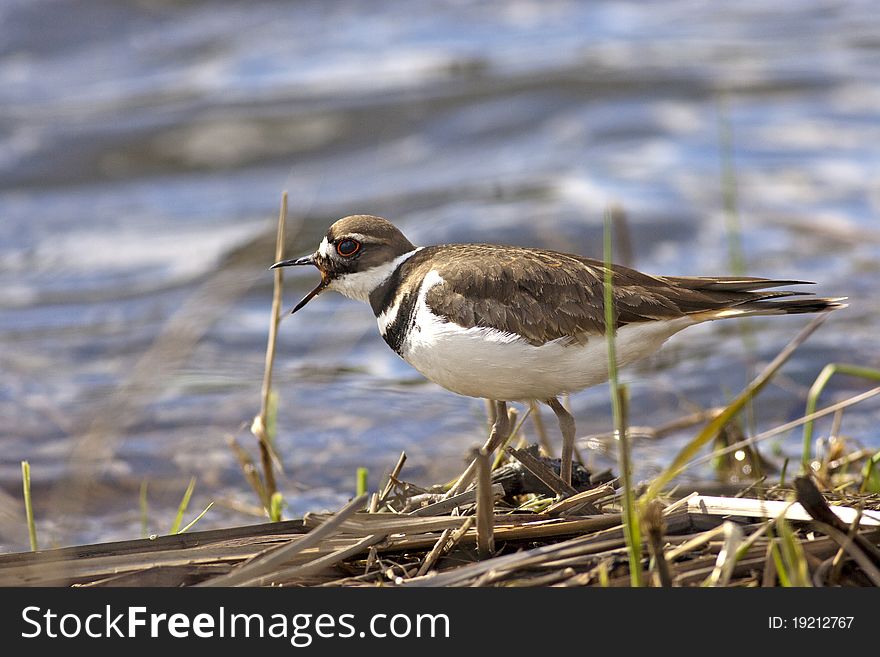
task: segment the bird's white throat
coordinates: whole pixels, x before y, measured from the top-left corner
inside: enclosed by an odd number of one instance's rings
[[[401,255],[391,261],[373,267],[364,271],[350,273],[337,277],[329,284],[328,289],[334,290],[349,298],[368,303],[371,292],[386,281],[400,265],[424,247],[420,247]],[[322,242],[321,249],[326,246]]]

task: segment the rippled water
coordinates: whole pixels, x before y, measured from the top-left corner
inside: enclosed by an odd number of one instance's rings
[[[820,293],[853,299],[804,345],[755,408],[762,428],[801,415],[804,391],[824,364],[835,360],[878,366],[877,294],[880,248],[880,17],[873,2],[589,3],[520,0],[482,3],[94,2],[7,0],[0,5],[0,437],[0,546],[23,547],[19,461],[31,461],[40,533],[45,545],[139,536],[138,486],[149,481],[149,531],[166,532],[190,475],[199,479],[191,508],[218,501],[200,527],[255,521],[240,508],[254,502],[226,441],[229,434],[254,447],[245,427],[257,411],[271,291],[274,221],[282,189],[291,192],[291,255],[311,251],[330,222],[348,213],[377,213],[395,221],[414,242],[497,241],[600,254],[602,210],[612,202],[626,208],[634,267],[659,274],[722,274],[731,272],[721,181],[722,125],[730,125],[742,245],[750,275],[818,280]],[[369,308],[328,294],[282,325],[276,375],[280,400],[278,449],[286,469],[281,481],[291,515],[337,505],[353,492],[355,468],[369,466],[372,487],[406,448],[406,479],[425,484],[452,477],[483,432],[483,404],[426,384],[379,340]],[[632,388],[632,422],[651,426],[730,398],[747,380],[751,360],[769,360],[807,321],[793,317],[754,321],[755,355],[750,357],[735,322],[697,327],[673,339],[657,357],[624,373]],[[609,429],[608,392],[604,385],[572,397],[581,436]],[[635,445],[637,476],[646,478],[664,466],[691,433]],[[845,413],[843,433],[876,447],[878,405],[869,402]],[[314,271],[288,278],[287,304],[314,283]],[[864,383],[841,378],[825,393],[830,400],[863,389]],[[596,451],[588,456],[600,468],[613,458]],[[778,447],[797,453],[795,434]]]

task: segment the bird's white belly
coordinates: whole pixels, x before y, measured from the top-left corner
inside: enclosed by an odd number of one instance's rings
[[[607,343],[603,335],[592,338],[584,344],[569,344],[563,339],[536,346],[514,335],[483,327],[465,328],[433,316],[421,302],[401,352],[402,357],[428,379],[452,391],[463,395],[501,400],[543,400],[569,392],[574,392],[607,380]],[[616,345],[618,366],[623,366],[652,354],[673,334],[695,322],[687,317],[673,320],[626,325],[618,331]]]

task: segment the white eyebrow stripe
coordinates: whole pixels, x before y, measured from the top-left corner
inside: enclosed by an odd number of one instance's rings
[[[361,242],[370,243],[376,243],[382,240],[376,240],[372,237],[357,233],[349,233],[338,237],[337,239],[353,239]]]

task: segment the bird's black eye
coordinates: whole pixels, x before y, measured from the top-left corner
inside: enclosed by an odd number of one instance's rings
[[[343,239],[336,244],[337,253],[341,256],[348,257],[354,256],[361,248],[361,243],[353,239]]]

